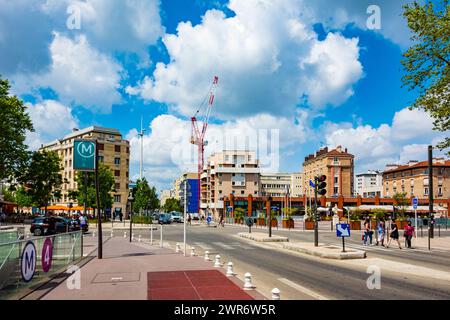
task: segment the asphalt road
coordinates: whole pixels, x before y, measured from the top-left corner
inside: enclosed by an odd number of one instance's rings
[[[216,254],[220,254],[223,262],[232,261],[241,277],[244,272],[251,272],[259,290],[268,296],[271,288],[278,287],[282,292],[282,297],[286,299],[420,299],[450,299],[450,282],[421,276],[406,274],[400,272],[382,271],[380,290],[369,290],[367,286],[367,280],[369,276],[366,266],[350,265],[340,261],[323,259],[262,246],[236,237],[236,233],[246,230],[243,228],[228,226],[224,228],[208,228],[204,226],[193,226],[188,228],[187,243],[196,248],[198,255],[208,250],[213,258]],[[376,247],[367,247],[368,258],[381,258],[435,269],[450,272],[450,253],[442,251],[431,252],[409,250],[383,249]],[[183,243],[183,224],[164,226],[163,236],[164,241],[173,244],[177,242]],[[274,234],[284,235],[288,233],[291,240],[312,241],[314,235],[310,232],[295,232],[283,231],[274,229]],[[319,239],[324,242],[336,241],[334,233],[323,233]],[[348,245],[358,247],[361,243],[356,235],[348,241]],[[136,234],[140,234],[145,238],[149,238],[149,230],[136,230]],[[154,242],[159,241],[159,231],[154,231]]]

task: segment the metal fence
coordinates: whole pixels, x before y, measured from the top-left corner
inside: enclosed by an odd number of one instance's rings
[[[43,237],[38,237],[5,243],[0,243],[0,299],[19,299],[37,288],[57,274],[63,272],[71,265],[82,258],[82,234],[80,230],[75,232]],[[22,259],[24,250],[28,246],[30,242],[34,245],[36,257],[35,264],[32,259],[28,260]],[[28,267],[34,267],[34,275],[29,282],[24,281],[23,270]],[[49,242],[51,245],[51,252],[47,251]],[[45,251],[43,249],[46,242]]]

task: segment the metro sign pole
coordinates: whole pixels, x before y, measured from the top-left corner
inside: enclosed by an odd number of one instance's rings
[[[97,140],[74,140],[73,165],[73,169],[77,171],[86,172],[94,172],[95,176],[96,199],[97,205],[98,231],[98,259],[102,259],[102,229],[100,209],[99,189],[98,172],[98,144]]]

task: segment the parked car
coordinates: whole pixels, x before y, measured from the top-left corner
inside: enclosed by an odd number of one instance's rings
[[[79,230],[79,226],[73,226],[70,219],[63,217],[39,217],[34,219],[32,225],[31,223],[30,232],[36,236],[49,235],[53,234],[69,232]]]
[[[179,223],[183,222],[183,218],[181,213],[179,212],[174,211],[169,214],[171,214],[171,218],[173,222],[175,222]]]
[[[167,213],[163,213],[159,215],[159,220],[158,218],[159,224],[170,224],[172,223],[172,219],[171,214]]]

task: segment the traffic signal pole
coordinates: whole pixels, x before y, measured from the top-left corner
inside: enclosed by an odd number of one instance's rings
[[[318,236],[318,211],[317,201],[318,187],[318,182],[316,178],[314,191],[315,203],[315,208],[314,213],[315,211],[314,224],[314,241],[315,247],[318,247],[318,241],[319,243]]]
[[[102,241],[102,218],[100,212],[100,204],[99,189],[98,168],[98,142],[99,141],[95,140],[95,179],[96,197],[97,207],[98,229],[98,259],[102,259],[102,251],[103,253],[102,246],[103,242]]]

